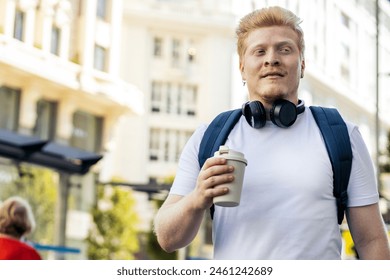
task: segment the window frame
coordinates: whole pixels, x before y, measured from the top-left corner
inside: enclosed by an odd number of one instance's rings
[[[18,9],[15,10],[14,25],[13,38],[14,38],[20,41],[24,41],[25,33],[25,28],[26,14],[22,10]]]
[[[20,103],[21,95],[21,89],[7,86],[0,86],[0,109],[1,111],[0,116],[4,115],[7,117],[1,118],[0,125],[1,128],[13,131],[17,131],[19,124]],[[3,120],[5,121],[3,126]]]
[[[41,139],[54,140],[56,135],[56,129],[58,110],[58,104],[57,102],[41,99],[36,103],[36,116],[37,114],[35,125],[33,130],[33,134]]]
[[[108,49],[100,45],[96,44],[95,43],[94,52],[94,69],[99,70],[97,71],[107,72],[108,66]]]
[[[102,147],[103,127],[103,118],[99,116],[94,115],[84,111],[79,110],[73,113],[72,122],[73,127],[71,136],[70,141],[71,146],[88,151],[93,152],[100,152]],[[81,136],[77,136],[78,133]]]

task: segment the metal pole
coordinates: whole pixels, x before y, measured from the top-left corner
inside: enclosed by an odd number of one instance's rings
[[[380,179],[379,160],[379,156],[380,152],[379,147],[380,123],[379,114],[379,32],[380,28],[379,15],[380,10],[379,5],[379,0],[376,0],[375,3],[376,31],[376,52],[375,50],[376,56],[376,66],[375,64],[376,70],[375,69],[376,75],[376,97],[375,95],[376,101],[375,126],[375,141],[376,153],[375,160],[376,168],[376,172],[378,188],[380,187]]]
[[[55,244],[58,246],[66,246],[66,233],[67,213],[68,207],[69,183],[69,179],[70,175],[66,173],[60,172],[59,177],[59,186],[57,198],[56,216],[55,227]],[[55,255],[55,259],[60,260],[65,259],[64,253],[56,252]]]

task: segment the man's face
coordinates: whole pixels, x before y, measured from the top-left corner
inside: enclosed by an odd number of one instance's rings
[[[301,59],[298,43],[298,36],[291,28],[282,26],[272,26],[257,29],[251,32],[246,40],[246,50],[241,60],[240,67],[243,80],[246,80],[249,92],[250,100],[260,100],[265,106],[269,106],[276,100],[282,98],[289,100],[297,104],[297,92],[300,79],[303,75],[305,65],[302,57]]]

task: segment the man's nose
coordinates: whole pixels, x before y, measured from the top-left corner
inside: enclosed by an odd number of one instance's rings
[[[266,55],[265,65],[270,66],[276,66],[280,65],[280,61],[279,57],[277,53],[273,51],[269,51],[271,52],[268,52],[267,57]]]

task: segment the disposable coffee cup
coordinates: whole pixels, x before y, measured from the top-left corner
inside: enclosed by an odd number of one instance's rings
[[[213,202],[215,205],[227,207],[234,207],[239,205],[240,203],[243,181],[246,165],[247,167],[247,161],[245,158],[243,153],[229,149],[229,147],[225,146],[220,146],[219,150],[214,153],[214,157],[222,157],[227,159],[227,164],[234,167],[233,176],[234,174],[234,181],[216,186],[216,188],[225,187],[229,189],[228,193],[224,195],[215,197],[213,198]]]

